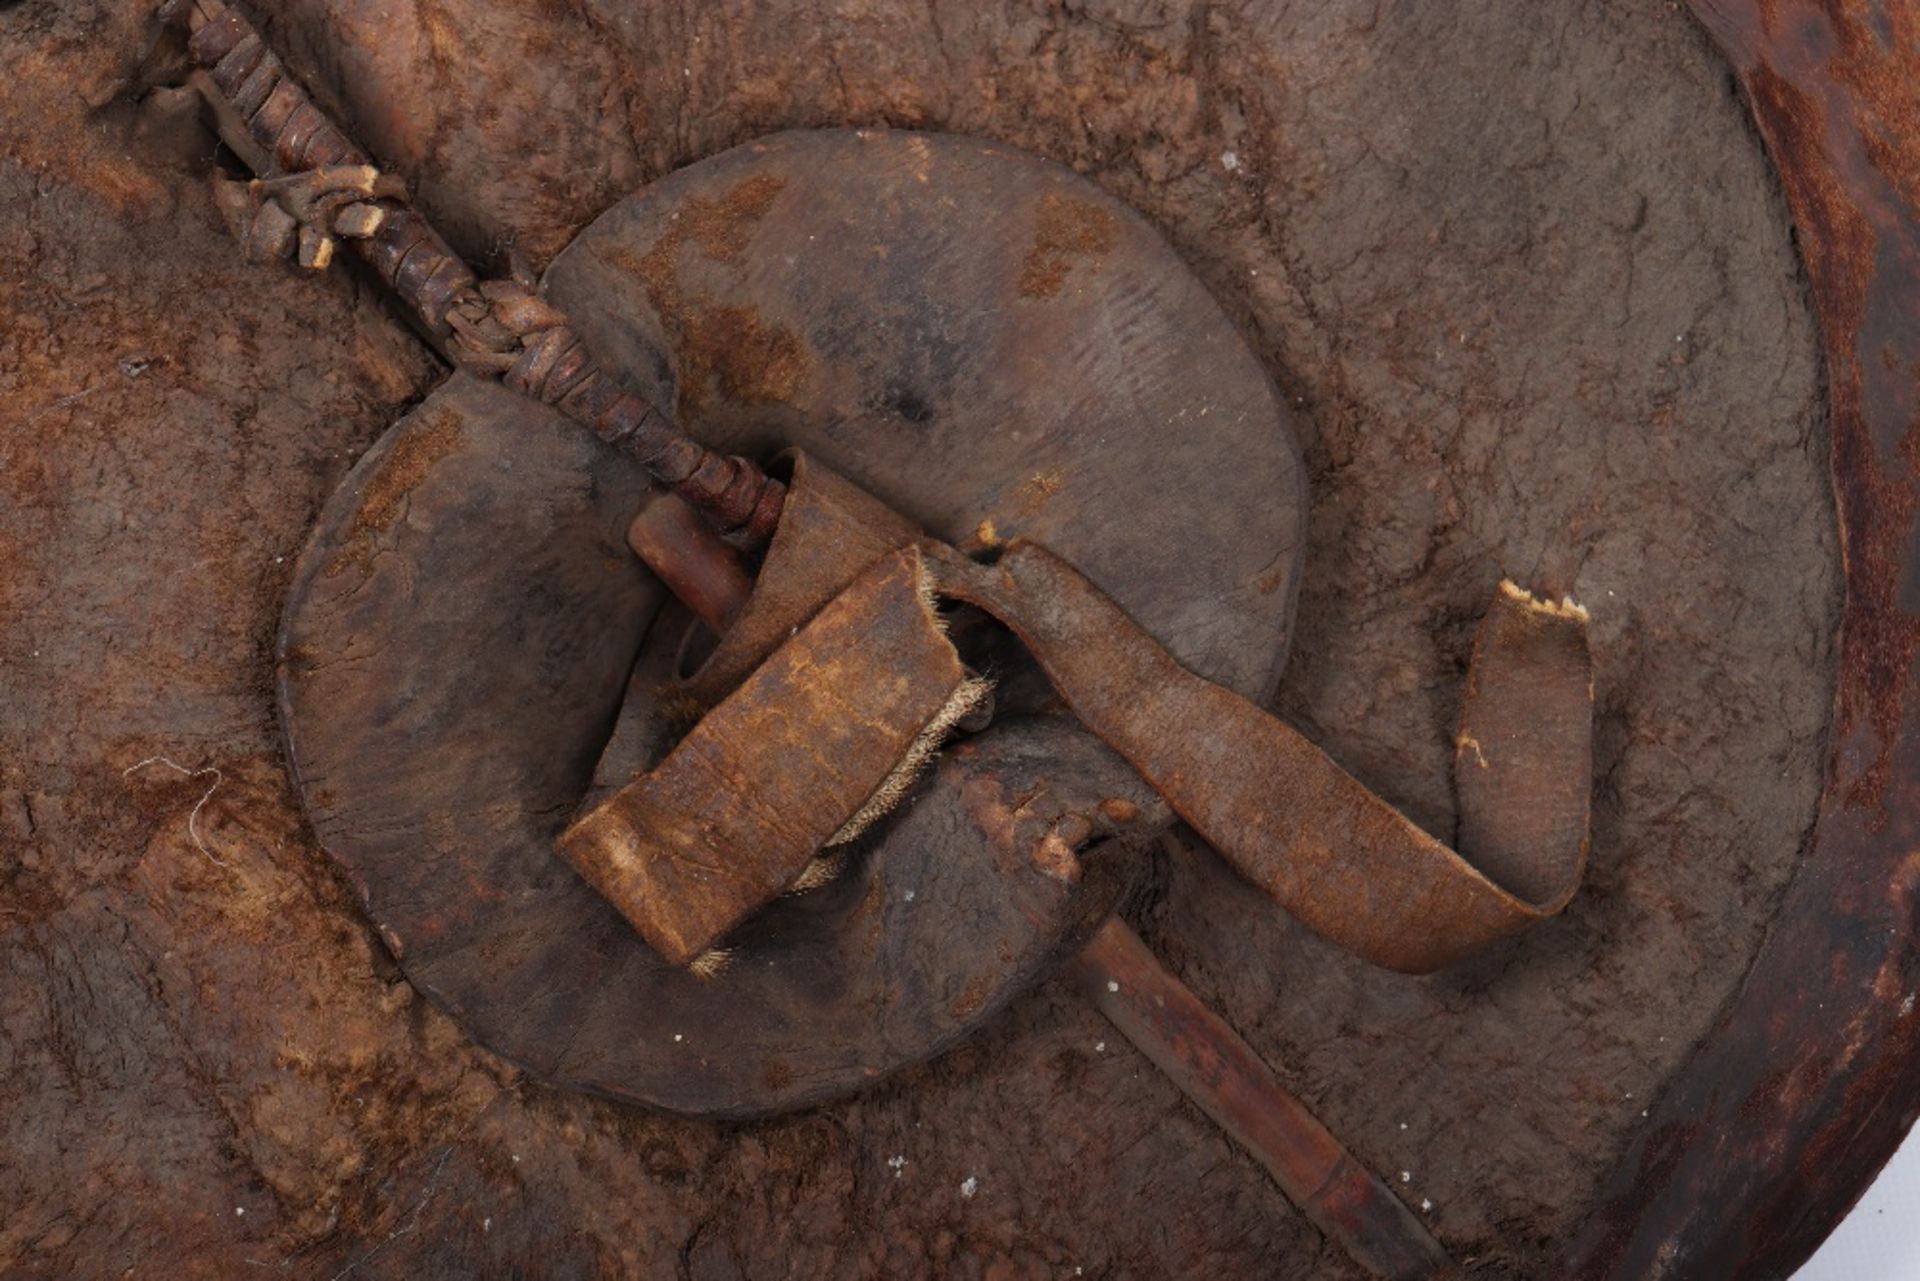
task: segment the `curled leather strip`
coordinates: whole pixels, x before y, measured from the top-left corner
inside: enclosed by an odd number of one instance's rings
[[[908,547],[883,560],[841,593],[680,742],[661,764],[597,807],[560,837],[560,851],[672,964],[687,964],[707,949],[716,938],[791,884],[814,855],[869,807],[890,803],[898,777],[926,757],[926,746],[979,695],[935,616],[929,576],[917,550]]]
[[[1474,863],[1427,834],[1353,778],[1304,737],[1251,702],[1186,670],[1084,575],[1039,545],[1016,541],[992,567],[977,564],[945,544],[918,544],[942,594],[976,604],[1013,629],[1079,720],[1124,757],[1167,803],[1243,875],[1317,932],[1376,964],[1413,973],[1440,968],[1561,910],[1577,888],[1588,846],[1592,691],[1584,612],[1505,586],[1481,625],[1468,675],[1455,763],[1462,836]],[[871,685],[912,680],[929,635],[958,663],[919,600],[890,622],[873,615],[858,664],[829,668],[811,659],[817,625],[873,578],[860,576],[899,544],[906,522],[821,465],[798,457],[786,512],[751,602],[696,682],[712,698],[770,653],[760,670],[803,671],[838,690],[775,688],[753,675],[694,731],[776,719],[796,742],[837,732],[830,723],[797,730],[798,719],[873,700]],[[709,923],[714,938],[784,886],[825,838],[783,832],[708,850],[700,859],[752,861],[762,896],[733,895]],[[804,752],[792,757],[784,741],[748,736],[735,741],[730,785],[789,797],[791,775],[812,773]],[[614,900],[651,940],[686,909],[669,884]],[[586,830],[589,818],[562,840],[576,866],[635,856],[630,848],[609,852],[606,829]],[[815,828],[838,828],[871,799],[869,790],[813,793]],[[928,707],[911,740],[922,743],[945,730]],[[649,775],[617,794],[606,810],[651,787]],[[781,707],[757,707],[771,695],[785,700]]]
[[[1418,974],[1441,968],[1560,911],[1576,891],[1588,848],[1592,690],[1584,611],[1544,602],[1506,584],[1481,624],[1468,677],[1455,763],[1462,831],[1480,866],[1433,838],[1358,782],[1299,733],[1245,699],[1186,671],[1084,575],[1039,545],[1015,542],[994,566],[982,566],[939,544],[926,544],[942,592],[985,608],[1016,632],[1080,721],[1121,754],[1191,827],[1243,875],[1311,928],[1372,963]]]

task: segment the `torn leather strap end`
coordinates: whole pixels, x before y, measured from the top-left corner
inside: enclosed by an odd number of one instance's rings
[[[925,546],[946,593],[986,608],[1015,630],[1075,715],[1130,763],[1193,829],[1240,873],[1314,931],[1373,963],[1406,973],[1426,973],[1452,964],[1557,912],[1570,900],[1580,879],[1588,846],[1592,682],[1584,612],[1571,605],[1551,605],[1510,587],[1497,597],[1479,631],[1463,703],[1458,787],[1462,855],[1426,833],[1374,794],[1299,733],[1247,700],[1186,670],[1078,570],[1041,546],[1016,540],[990,568],[931,544]]]
[[[910,547],[886,556],[819,612],[698,723],[660,765],[617,793],[561,835],[558,850],[670,963],[684,965],[793,882],[820,849],[890,806],[957,714],[980,693],[943,633],[922,557]]]
[[[1455,784],[1459,815],[1457,841],[1480,870],[1546,915],[1559,911],[1575,893],[1588,851],[1591,807],[1593,683],[1586,610],[1570,601],[1542,600],[1506,580],[1478,628],[1463,691],[1455,759]]]

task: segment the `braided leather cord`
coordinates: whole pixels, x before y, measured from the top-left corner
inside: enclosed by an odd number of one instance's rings
[[[460,367],[556,408],[607,442],[631,452],[657,481],[685,497],[719,530],[751,548],[765,544],[778,520],[785,488],[746,458],[718,455],[681,433],[652,402],[625,387],[598,365],[561,313],[519,281],[481,281],[420,213],[398,200],[371,200],[384,214],[371,234],[348,241],[379,279],[394,291]],[[371,164],[371,158],[326,117],[243,15],[220,0],[170,0],[161,16],[189,31],[188,52],[237,115],[272,169],[264,178],[303,173],[327,166]]]

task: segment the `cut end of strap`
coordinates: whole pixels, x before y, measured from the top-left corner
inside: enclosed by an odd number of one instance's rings
[[[1502,579],[1500,589],[1504,595],[1532,611],[1556,618],[1586,623],[1590,621],[1589,611],[1570,596],[1563,596],[1559,602],[1538,597],[1510,579]]]

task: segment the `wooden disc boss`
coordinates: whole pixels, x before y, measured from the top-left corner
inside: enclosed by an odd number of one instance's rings
[[[1246,1044],[1162,968],[1115,912],[1149,839],[1181,820],[1286,912],[1373,962],[1417,974],[1443,966],[1558,911],[1575,890],[1587,847],[1591,695],[1584,612],[1507,586],[1489,603],[1467,678],[1456,762],[1464,858],[1414,826],[1263,708],[1288,648],[1304,538],[1303,469],[1280,398],[1225,314],[1146,222],[1086,180],[1036,156],[979,139],[883,130],[784,133],[704,160],[614,204],[533,280],[481,280],[302,91],[244,18],[217,0],[169,4],[227,140],[259,177],[216,187],[246,252],[324,270],[344,244],[393,292],[457,371],[368,451],[321,515],[296,575],[279,642],[279,701],[297,785],[321,844],[348,872],[407,977],[488,1047],[554,1083],[696,1116],[758,1116],[839,1097],[954,1044],[1058,964],[1069,964],[1106,1015],[1257,1158],[1313,1220],[1380,1276],[1430,1276],[1449,1262],[1415,1217],[1290,1096]]]

